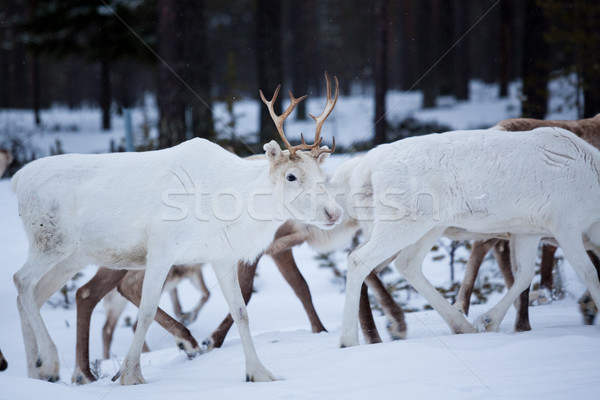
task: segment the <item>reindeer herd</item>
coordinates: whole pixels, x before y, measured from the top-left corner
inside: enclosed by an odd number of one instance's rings
[[[359,321],[366,343],[382,342],[373,320],[367,290],[372,290],[390,322],[388,328],[393,339],[406,339],[407,326],[402,312],[376,274],[390,262],[441,316],[454,333],[496,331],[512,303],[519,307],[515,330],[529,330],[527,292],[534,276],[538,244],[558,245],[588,289],[580,304],[586,323],[593,323],[600,300],[600,271],[594,266],[600,251],[600,116],[577,121],[506,120],[491,129],[456,131],[410,138],[379,146],[340,165],[329,179],[320,168],[335,147],[322,146],[321,128],[335,106],[340,92],[336,77],[334,97],[327,73],[327,101],[322,115],[312,117],[316,124],[314,143],[291,146],[283,130],[284,121],[305,96],[296,99],[290,91],[290,104],[280,116],[273,110],[280,86],[269,101],[260,93],[286,149],[272,141],[264,145],[265,155],[243,159],[206,140],[194,139],[169,149],[142,153],[52,156],[29,163],[14,176],[11,183],[30,246],[27,261],[14,275],[29,377],[55,382],[59,379],[59,357],[39,311],[42,304],[77,272],[90,264],[101,265],[93,279],[77,291],[77,335],[76,366],[71,380],[79,385],[96,380],[89,367],[89,335],[91,312],[103,297],[108,317],[103,331],[104,357],[108,357],[115,325],[127,300],[140,307],[132,344],[115,377],[124,385],[145,383],[139,363],[147,331],[153,319],[167,329],[190,358],[221,345],[234,321],[241,337],[248,381],[273,381],[275,376],[261,363],[249,332],[246,304],[250,299],[259,258],[270,256],[305,308],[313,332],[326,331],[312,303],[310,291],[294,259],[292,248],[303,243],[323,252],[342,248],[361,231],[362,242],[349,255],[340,347],[357,346]],[[456,305],[451,305],[422,274],[422,261],[440,236],[475,241]],[[478,268],[491,248],[509,288],[503,298],[472,325],[465,317]],[[210,263],[231,312],[201,345],[184,325],[195,320],[210,295],[201,273]],[[183,314],[175,288],[180,280],[189,278],[201,294],[194,310]],[[177,320],[157,307],[161,291],[170,291]],[[548,268],[542,268],[542,282],[548,282]],[[0,370],[7,365],[0,352]]]

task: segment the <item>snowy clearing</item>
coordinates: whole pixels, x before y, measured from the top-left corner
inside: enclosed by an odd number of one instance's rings
[[[314,251],[304,245],[294,250],[298,264],[311,288],[314,304],[329,333],[311,334],[303,308],[268,257],[261,260],[255,285],[256,292],[248,308],[251,329],[260,359],[281,381],[269,383],[245,383],[242,347],[236,330],[232,329],[222,348],[189,361],[162,328],[154,323],[146,337],[152,352],[142,355],[142,371],[149,384],[125,388],[110,381],[127,351],[133,334],[122,318],[118,326],[112,348],[113,358],[101,362],[101,379],[94,384],[78,387],[70,383],[75,357],[75,310],[43,305],[42,314],[52,337],[57,345],[61,363],[61,382],[53,384],[26,378],[25,358],[12,276],[25,262],[28,246],[16,207],[16,197],[10,192],[8,179],[0,180],[0,305],[0,346],[9,363],[9,368],[0,374],[0,400],[44,398],[77,399],[151,399],[175,396],[179,399],[228,399],[242,396],[246,399],[297,398],[331,399],[336,398],[359,399],[367,397],[470,399],[536,399],[593,398],[600,390],[600,327],[584,326],[575,301],[584,289],[570,268],[562,266],[561,272],[567,293],[565,299],[530,309],[533,332],[513,333],[514,309],[510,310],[498,333],[485,333],[454,336],[436,312],[428,311],[407,314],[408,340],[392,342],[385,330],[386,319],[377,312],[375,318],[385,343],[344,349],[338,348],[344,294],[342,285],[327,268],[319,268]],[[420,119],[434,119],[458,129],[495,124],[498,120],[518,114],[515,92],[508,100],[494,99],[493,95],[448,107],[425,111],[418,110],[419,99],[405,95],[406,106],[396,106],[400,116],[412,113]],[[42,116],[45,121],[69,125],[69,118],[79,125],[76,132],[39,133],[30,136],[34,144],[45,151],[59,137],[66,151],[93,152],[107,151],[109,139],[121,140],[123,136],[116,120],[114,131],[105,135],[92,127],[98,125],[99,113],[51,111]],[[371,101],[365,97],[341,99],[335,113],[337,122],[333,132],[341,143],[349,144],[363,136],[370,127]],[[205,268],[205,276],[212,296],[190,329],[199,342],[207,336],[228,312],[211,268]],[[104,308],[100,304],[92,315],[90,359],[101,358],[101,328],[104,322]],[[424,269],[431,281],[437,285],[448,281],[447,263],[428,258]],[[27,130],[29,114],[14,111],[1,111],[0,126],[9,118],[14,126],[22,123]],[[179,286],[184,308],[193,306],[199,295],[189,283]],[[256,124],[255,102],[249,102],[240,112],[245,115],[244,126]],[[472,306],[469,320],[473,321],[492,305]],[[345,269],[345,253],[340,251],[334,255],[340,269]],[[331,170],[348,156],[334,156],[326,168]],[[96,270],[90,265],[78,283],[83,284]],[[161,306],[171,312],[169,296],[163,296]],[[136,309],[130,305],[123,314],[135,319]],[[553,118],[574,118],[570,113],[554,113]],[[413,294],[409,304],[422,305],[420,297]],[[300,129],[306,132],[313,128],[290,125],[289,131]],[[320,99],[313,98],[314,104],[323,104]],[[388,106],[395,102],[392,93]]]

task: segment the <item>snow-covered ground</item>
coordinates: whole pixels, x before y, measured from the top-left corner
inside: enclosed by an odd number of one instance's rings
[[[407,314],[408,339],[393,343],[385,331],[386,318],[377,315],[376,320],[385,343],[345,349],[338,348],[344,294],[343,285],[328,268],[319,268],[314,252],[305,245],[294,250],[298,263],[311,289],[315,306],[329,333],[312,334],[304,310],[269,258],[261,260],[256,281],[256,292],[249,306],[250,324],[259,358],[281,380],[269,383],[245,383],[243,350],[234,327],[222,348],[190,360],[176,348],[170,336],[156,324],[151,327],[147,340],[152,351],[142,356],[142,371],[149,384],[132,387],[123,387],[110,381],[127,350],[133,334],[122,318],[115,333],[111,359],[103,361],[100,369],[101,379],[94,384],[78,387],[70,384],[75,358],[75,311],[45,304],[42,308],[42,315],[58,348],[61,364],[61,382],[52,384],[26,378],[25,360],[12,276],[26,259],[27,241],[18,216],[15,198],[6,179],[0,181],[0,346],[9,363],[9,370],[0,373],[0,400],[25,399],[162,399],[170,396],[179,399],[269,399],[273,398],[324,399],[384,398],[505,399],[589,399],[600,393],[600,330],[598,326],[583,326],[575,299],[583,290],[573,273],[563,265],[561,272],[568,290],[565,299],[530,309],[533,332],[513,333],[514,310],[510,310],[499,332],[453,336],[436,312],[428,311]],[[391,93],[389,103],[391,117],[413,116],[463,128],[493,125],[500,119],[519,114],[516,92],[507,99],[496,99],[491,88],[480,86],[471,101],[424,111],[419,109],[419,94]],[[72,132],[46,130],[30,135],[31,143],[45,151],[59,138],[66,151],[91,152],[107,151],[110,138],[120,142],[123,136],[117,118],[114,130],[106,135],[95,128],[100,121],[97,111],[51,110],[43,115],[44,123],[65,127],[77,125]],[[349,144],[363,137],[368,138],[372,111],[370,98],[340,98],[332,130],[341,143]],[[211,268],[205,268],[205,276],[213,295],[190,330],[199,341],[206,337],[228,312]],[[100,305],[93,314],[91,332],[91,360],[101,358],[101,328],[104,321],[104,309]],[[448,282],[447,264],[430,258],[425,263],[426,274],[437,286]],[[29,113],[0,110],[0,128],[9,121],[14,130],[19,125],[30,130]],[[256,124],[256,102],[239,103],[240,126]],[[198,294],[189,283],[179,286],[184,307],[190,308],[198,299]],[[319,113],[324,99],[309,101],[309,112]],[[473,320],[487,309],[487,305],[473,306],[469,319]],[[288,130],[310,132],[313,126],[291,123]],[[334,255],[340,269],[345,269],[345,253],[341,251]],[[327,164],[330,169],[348,157],[335,155]],[[91,265],[78,281],[81,285],[95,270]],[[551,117],[574,118],[563,108]],[[422,299],[412,294],[408,304],[422,306]],[[170,312],[171,304],[164,295],[160,305]],[[135,318],[136,309],[131,306],[123,314]],[[142,113],[137,109],[133,120],[139,125]],[[222,106],[217,103],[216,113],[225,116]],[[156,117],[149,111],[149,120]]]

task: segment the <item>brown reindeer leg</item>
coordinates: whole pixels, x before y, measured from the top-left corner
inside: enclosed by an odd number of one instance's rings
[[[496,244],[495,244],[493,249],[497,264],[508,288],[512,287],[514,280],[514,276],[512,272],[511,266],[510,247],[508,241],[500,241]]]
[[[466,315],[468,315],[470,305],[470,301],[477,275],[485,257],[492,247],[498,243],[499,239],[491,239],[486,241],[478,240],[473,242],[469,259],[466,266],[465,275],[456,299],[455,304],[460,311]]]
[[[300,272],[293,256],[292,250],[288,248],[275,254],[270,254],[280,272],[284,278],[291,287],[298,298],[301,302],[309,319],[313,333],[326,332],[326,330],[318,316],[313,304],[310,290],[303,276]]]
[[[407,334],[407,327],[404,313],[400,306],[395,301],[376,274],[373,270],[365,279],[365,283],[367,284],[369,289],[373,290],[376,300],[382,308],[389,321],[389,324],[387,328],[393,340],[405,339]],[[363,313],[361,312],[360,317],[362,322]]]
[[[94,277],[86,284],[80,288],[76,293],[77,314],[76,365],[72,378],[73,383],[81,384],[91,382],[97,380],[90,371],[89,354],[89,339],[91,315],[94,308],[101,299],[111,290],[116,287],[118,283],[126,273],[126,270],[112,270],[104,268],[100,268]]]
[[[579,301],[579,307],[582,314],[584,320],[584,324],[589,325],[593,325],[595,321],[596,316],[598,313],[598,308],[591,297],[589,290],[584,293],[584,294]],[[588,254],[594,265],[596,269],[599,279],[600,277],[600,260],[596,254],[588,250]]]
[[[514,276],[511,267],[511,259],[509,247],[507,241],[501,241],[494,246],[494,254],[499,267],[508,288],[512,287],[514,280]],[[520,332],[531,330],[529,319],[529,287],[521,293],[518,302],[514,305],[517,309],[517,313],[515,321],[515,331]]]
[[[189,277],[192,283],[201,293],[201,297],[199,301],[192,311],[184,313],[179,320],[186,326],[192,323],[196,320],[199,313],[205,304],[208,300],[210,296],[210,292],[204,280],[202,269],[199,265],[197,268],[197,273]]]
[[[169,291],[169,296],[171,300],[173,308],[173,312],[175,316],[178,320],[181,320],[184,315],[181,304],[179,300],[178,292],[176,287],[175,287]]]
[[[201,353],[201,350],[196,340],[188,329],[183,325],[174,319],[158,307],[154,320],[175,337],[177,346],[187,354],[190,359]],[[143,280],[135,278],[129,279],[129,274],[118,284],[118,291],[128,300],[134,304],[138,309],[141,299],[141,295]]]
[[[127,304],[127,300],[116,291],[110,291],[104,298],[104,302],[106,313],[106,320],[102,330],[103,344],[103,358],[106,359],[110,358],[110,349],[114,334],[115,328],[121,315]],[[139,276],[143,277],[143,273]]]
[[[371,344],[378,343],[382,343],[382,341],[375,324],[368,295],[368,290],[367,285],[363,282],[361,289],[360,299],[359,306],[359,312],[360,324],[366,343]]]
[[[540,289],[547,289],[551,295],[553,288],[553,280],[552,275],[554,264],[554,257],[557,250],[557,247],[550,245],[543,245],[542,248],[542,256],[540,270],[541,268],[541,276]]]
[[[260,259],[260,256],[253,264],[247,264],[240,262],[238,264],[238,278],[244,301],[247,305],[252,295],[253,287],[253,283],[257,266]],[[229,330],[233,324],[233,319],[229,313],[218,327],[214,330],[208,338],[203,341],[203,345],[207,346],[207,352],[215,348],[220,348]]]

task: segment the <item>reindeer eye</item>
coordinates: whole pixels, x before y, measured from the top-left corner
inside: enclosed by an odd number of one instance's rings
[[[288,174],[286,177],[287,181],[292,182],[297,180],[297,177],[296,176],[292,174]]]

